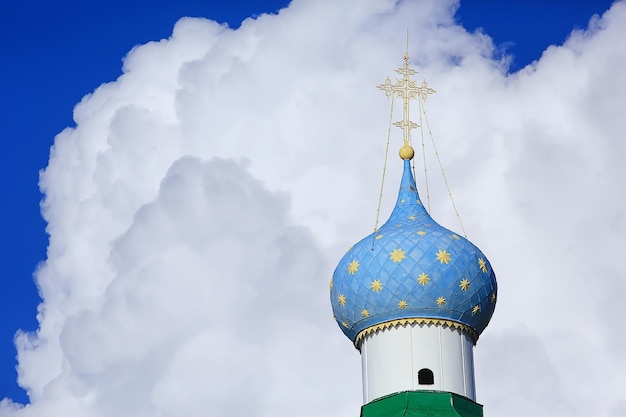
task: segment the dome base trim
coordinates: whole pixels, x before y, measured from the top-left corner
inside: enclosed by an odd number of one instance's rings
[[[462,323],[450,320],[434,318],[405,318],[403,319],[396,319],[377,324],[364,329],[357,334],[354,340],[354,346],[360,351],[360,345],[364,338],[376,332],[402,326],[417,324],[418,325],[432,325],[446,327],[456,329],[468,335],[476,345],[479,335],[473,328]]]

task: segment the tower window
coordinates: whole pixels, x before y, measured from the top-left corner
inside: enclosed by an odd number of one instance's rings
[[[434,383],[434,376],[433,372],[429,369],[428,368],[424,368],[418,371],[418,381],[419,385],[433,385]]]

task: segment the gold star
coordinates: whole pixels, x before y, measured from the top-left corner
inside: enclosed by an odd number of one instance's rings
[[[332,277],[329,283],[330,288],[332,291],[333,283],[333,279]]]
[[[426,235],[426,232],[420,230],[420,231],[417,232],[418,235],[422,236]]]
[[[405,203],[405,199],[402,199],[400,203],[403,204]]]
[[[346,297],[342,294],[341,293],[338,297],[338,301],[341,306],[344,306],[346,303]]]
[[[405,257],[405,252],[401,249],[395,249],[390,253],[390,257],[389,259],[393,260],[394,263],[400,263],[406,256]]]
[[[360,265],[358,261],[355,259],[349,264],[347,269],[350,274],[353,275],[357,272]]]
[[[446,300],[445,298],[440,296],[440,297],[437,298],[436,302],[438,306],[444,306],[446,304]]]
[[[413,221],[414,220],[416,219],[416,216],[412,215],[408,217],[410,218],[409,219]]]
[[[460,240],[460,237],[458,235],[454,234],[452,234],[452,238],[454,238],[456,240]]]
[[[383,286],[380,280],[379,280],[376,279],[372,281],[370,287],[374,292],[378,292],[382,290]]]
[[[349,247],[346,252],[348,252],[352,250],[353,246],[353,245]]]
[[[496,300],[496,296],[495,292],[492,292],[490,299],[491,303],[494,303]]]
[[[436,259],[442,264],[448,264],[448,263],[451,259],[451,254],[444,250],[439,250],[439,251],[436,255]]]
[[[469,287],[470,286],[470,282],[468,279],[464,279],[460,281],[460,284],[459,284],[462,291],[466,291]]]
[[[401,309],[405,309],[408,305],[408,304],[405,300],[401,300],[398,304],[398,307]]]
[[[472,315],[474,315],[480,311],[480,307],[481,306],[477,305],[472,308]]]
[[[362,316],[365,317],[369,317],[369,315],[370,315],[368,310],[367,309],[363,309],[361,312]]]
[[[424,286],[429,283],[430,279],[430,278],[427,273],[421,273],[418,277],[417,279],[419,284]]]
[[[487,270],[486,261],[481,258],[478,259],[478,264],[480,269],[482,272],[487,273]]]
[[[384,235],[382,234],[380,234],[376,236],[375,239],[376,240],[380,240]]]
[[[348,323],[346,321],[342,321],[341,324],[346,328],[348,328]]]

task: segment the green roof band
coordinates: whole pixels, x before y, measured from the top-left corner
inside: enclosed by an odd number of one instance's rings
[[[482,405],[479,404],[467,398],[453,393],[436,391],[407,391],[393,394],[380,398],[361,407],[361,417],[483,417]]]

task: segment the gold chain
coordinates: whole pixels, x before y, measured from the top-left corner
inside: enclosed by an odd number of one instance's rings
[[[394,100],[395,96],[392,94],[391,100],[391,104],[389,121],[388,132],[386,147],[383,169],[380,191],[377,209],[375,222],[374,233],[378,231],[379,218],[380,214],[381,202],[382,202],[384,186],[385,178],[388,156],[390,139],[392,120],[393,116]]]

